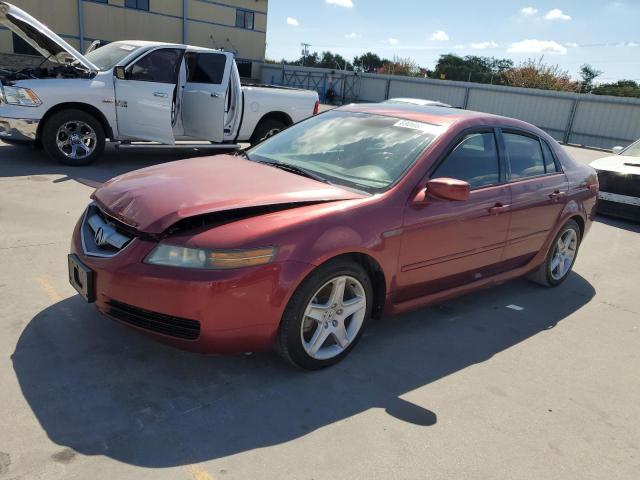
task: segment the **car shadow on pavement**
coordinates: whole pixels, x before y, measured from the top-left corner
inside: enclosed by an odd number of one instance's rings
[[[180,351],[158,344],[98,314],[94,308],[75,296],[56,303],[35,316],[22,332],[11,360],[24,396],[48,437],[63,449],[69,448],[84,455],[104,455],[129,464],[153,468],[170,467],[210,460],[267,446],[281,444],[373,408],[383,409],[396,420],[428,428],[440,420],[430,404],[416,405],[399,397],[483,361],[557,325],[590,301],[596,291],[582,276],[573,273],[561,287],[548,290],[521,279],[429,308],[371,323],[357,348],[342,363],[320,372],[307,372],[291,368],[272,353],[223,357],[209,357]]]
[[[637,232],[640,233],[640,223],[632,221],[614,217],[606,216],[598,214],[596,221],[603,224],[614,227],[633,232]]]
[[[89,186],[95,187],[109,179],[127,172],[161,163],[200,156],[214,155],[221,152],[191,149],[145,149],[119,152],[112,146],[107,149],[101,158],[91,165],[83,167],[71,167],[63,165],[52,159],[41,149],[36,149],[29,145],[13,145],[3,144],[0,140],[0,178],[5,177],[40,175],[65,175],[53,181],[57,183],[72,180]]]

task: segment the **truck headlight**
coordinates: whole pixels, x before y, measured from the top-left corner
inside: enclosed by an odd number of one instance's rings
[[[160,244],[145,258],[144,263],[156,265],[202,269],[228,269],[246,267],[267,264],[274,260],[276,253],[276,247],[269,247],[240,250],[212,250],[184,247],[165,244]]]
[[[43,103],[34,92],[27,88],[7,86],[2,86],[4,100],[7,104],[24,106],[35,107],[39,106]]]

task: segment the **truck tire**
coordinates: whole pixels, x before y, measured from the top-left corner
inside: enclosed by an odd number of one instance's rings
[[[42,131],[42,143],[45,150],[50,156],[65,165],[74,166],[83,166],[91,164],[103,153],[105,146],[105,134],[101,123],[92,115],[81,110],[69,109],[54,113],[46,122]]]
[[[267,119],[261,120],[254,132],[250,140],[251,145],[254,145],[274,135],[288,127],[284,122],[276,119],[268,118]]]

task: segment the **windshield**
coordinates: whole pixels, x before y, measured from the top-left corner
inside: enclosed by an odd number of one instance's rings
[[[373,193],[385,190],[401,178],[418,157],[442,130],[439,126],[392,117],[340,111],[330,111],[297,124],[247,151],[249,160],[277,163],[294,166],[312,173],[332,183],[360,189]]]
[[[640,157],[640,140],[632,144],[623,151],[622,150],[621,155],[629,156]]]
[[[140,47],[119,42],[114,42],[101,47],[85,55],[85,57],[102,71],[108,70],[112,68],[133,51]]]

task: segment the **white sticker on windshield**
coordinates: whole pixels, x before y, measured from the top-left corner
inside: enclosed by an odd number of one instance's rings
[[[408,120],[400,120],[393,125],[399,127],[406,128],[423,131],[423,132],[432,133],[434,132],[434,125],[424,124],[426,123],[412,121]]]
[[[132,51],[137,47],[130,45],[122,45],[121,44],[120,49],[127,51]]]

